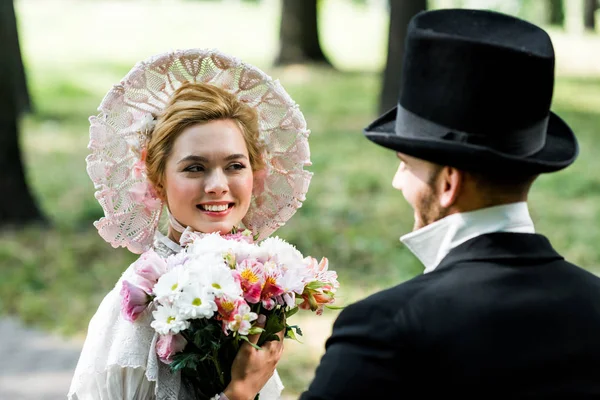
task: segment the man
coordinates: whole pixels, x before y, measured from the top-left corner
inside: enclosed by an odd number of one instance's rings
[[[554,80],[554,54],[550,38],[543,30],[522,20],[494,12],[473,10],[438,10],[417,14],[409,24],[400,98],[397,107],[373,122],[364,132],[369,140],[397,152],[401,163],[392,185],[401,192],[415,211],[414,231],[400,239],[425,265],[425,274],[348,307],[339,315],[314,379],[302,400],[331,399],[403,398],[417,395],[422,398],[444,395],[483,399],[558,398],[572,399],[600,398],[600,278],[564,260],[543,235],[535,233],[526,202],[530,186],[539,174],[557,171],[571,165],[578,153],[578,144],[569,126],[550,110]]]
[[[419,13],[409,23],[403,70],[402,90],[397,107],[376,120],[364,130],[368,139],[397,153],[401,164],[392,182],[415,211],[414,231],[402,237],[402,242],[424,263],[426,273],[347,307],[339,316],[314,379],[301,400],[404,398],[438,398],[456,395],[480,399],[562,398],[567,399],[600,398],[600,278],[564,260],[552,247],[546,236],[536,233],[527,206],[528,191],[538,175],[561,170],[573,163],[578,153],[578,144],[569,126],[550,110],[554,80],[554,54],[550,38],[543,30],[525,21],[491,11],[446,9]]]

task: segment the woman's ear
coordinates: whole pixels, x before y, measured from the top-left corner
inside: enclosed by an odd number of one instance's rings
[[[164,187],[161,183],[156,184],[158,185],[154,185],[155,191],[157,195],[162,202],[166,204],[167,203],[166,192],[165,188]]]

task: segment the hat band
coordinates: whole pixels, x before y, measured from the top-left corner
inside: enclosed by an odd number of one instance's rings
[[[504,153],[522,157],[529,156],[541,150],[545,144],[549,116],[527,128],[504,132],[500,135],[490,135],[471,133],[461,131],[441,125],[423,118],[402,107],[398,103],[396,119],[396,134],[402,137],[414,139],[436,139],[482,146]]]

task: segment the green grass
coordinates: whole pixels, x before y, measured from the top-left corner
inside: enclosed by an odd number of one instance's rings
[[[360,132],[374,117],[381,78],[377,71],[383,59],[385,25],[364,22],[383,21],[381,14],[367,15],[344,5],[342,16],[334,19],[339,1],[326,2],[325,46],[340,72],[301,66],[278,69],[268,67],[275,51],[276,18],[278,10],[245,4],[244,13],[228,15],[229,24],[223,28],[210,14],[224,9],[215,2],[154,3],[152,10],[139,2],[123,3],[68,2],[70,19],[56,5],[20,0],[18,6],[28,78],[36,112],[23,120],[21,139],[29,183],[45,214],[51,219],[54,227],[44,230],[34,227],[0,234],[0,311],[18,315],[23,321],[55,332],[82,337],[101,299],[136,257],[123,249],[113,249],[99,237],[92,223],[103,215],[93,195],[93,186],[85,171],[88,135],[88,117],[95,114],[97,105],[111,85],[119,81],[136,61],[159,51],[188,46],[219,47],[256,64],[280,80],[300,106],[308,122],[314,175],[305,204],[277,234],[293,243],[305,254],[327,257],[341,279],[340,302],[345,304],[418,275],[423,269],[397,238],[412,228],[412,213],[400,194],[390,186],[397,163],[393,153],[369,143]],[[532,191],[530,208],[537,229],[548,236],[564,257],[600,274],[600,163],[598,137],[600,126],[600,77],[559,77],[553,107],[573,128],[580,139],[581,155],[572,168],[539,178]],[[310,381],[337,312],[327,310],[322,317],[295,315],[305,333],[304,344],[289,343],[279,369],[290,396],[298,392]],[[225,31],[236,24],[253,32],[257,38],[248,45]],[[344,39],[338,32],[364,23],[367,27],[361,35]],[[180,17],[177,31],[165,30],[161,16],[172,25]],[[108,29],[103,21],[113,18],[116,27]],[[251,19],[264,18],[263,23],[248,24]]]

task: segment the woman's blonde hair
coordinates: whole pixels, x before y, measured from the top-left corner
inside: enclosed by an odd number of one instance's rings
[[[264,168],[263,153],[264,149],[259,139],[259,131],[258,116],[256,110],[237,99],[235,95],[213,85],[201,83],[184,83],[172,96],[169,103],[157,120],[156,126],[148,142],[146,160],[145,160],[148,178],[157,190],[161,192],[164,185],[166,162],[172,151],[175,140],[184,129],[193,125],[205,123],[216,120],[231,119],[237,123],[243,135],[248,151],[250,164],[254,172]]]

